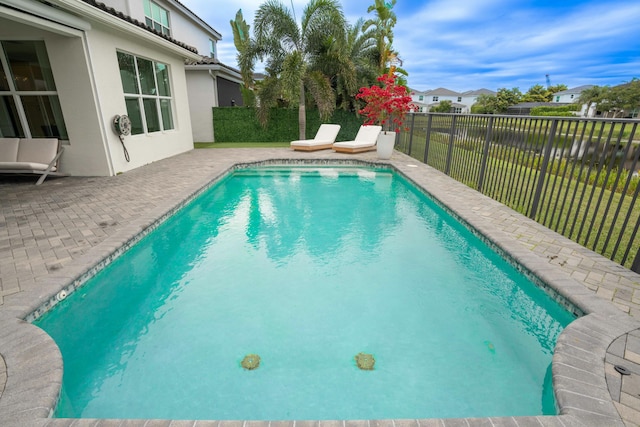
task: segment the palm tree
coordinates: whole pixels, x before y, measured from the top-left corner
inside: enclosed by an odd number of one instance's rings
[[[598,86],[593,86],[583,90],[580,94],[578,99],[578,103],[587,105],[584,115],[588,117],[589,112],[592,105],[597,103],[603,100],[603,96],[607,88]]]
[[[367,13],[375,12],[376,18],[367,20],[364,24],[363,31],[367,31],[369,28],[373,27],[376,34],[378,54],[379,54],[379,60],[378,64],[379,70],[378,74],[384,73],[387,63],[391,57],[397,57],[397,52],[394,52],[392,47],[393,39],[393,28],[398,20],[392,9],[396,2],[396,0],[387,1],[383,0],[375,0],[374,4],[368,7]]]
[[[310,67],[310,62],[323,48],[331,38],[344,39],[345,19],[338,0],[313,0],[304,8],[300,28],[289,9],[277,0],[268,0],[257,10],[254,21],[255,39],[245,51],[240,62],[254,64],[257,59],[265,61],[265,69],[267,76],[258,88],[259,105],[258,110],[258,117],[263,124],[267,123],[269,109],[279,102],[298,104],[299,112],[299,139],[305,139],[306,116],[306,93],[308,92],[317,106],[323,120],[329,118],[335,107],[335,97],[329,78],[321,72]]]
[[[336,94],[336,107],[345,110],[352,110],[356,108],[355,98],[358,88],[371,85],[375,81],[377,74],[377,55],[375,34],[373,30],[362,31],[364,21],[361,17],[354,25],[347,25],[343,39],[332,38],[327,40],[322,51],[312,58],[310,68],[331,77],[331,82]]]

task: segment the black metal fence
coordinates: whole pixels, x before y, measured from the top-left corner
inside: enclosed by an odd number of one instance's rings
[[[601,254],[636,272],[640,272],[640,203],[638,199],[640,189],[638,173],[640,166],[640,121],[627,119],[588,119],[582,118],[447,114],[428,113],[412,115],[408,124],[411,130],[401,133],[396,148],[512,208],[584,246]]]

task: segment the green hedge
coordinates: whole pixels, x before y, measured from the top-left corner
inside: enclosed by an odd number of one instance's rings
[[[213,112],[213,121],[215,142],[285,142],[295,140],[299,138],[298,123],[298,109],[275,108],[271,110],[269,122],[265,129],[257,121],[255,109],[246,107],[214,107]],[[330,119],[326,123],[334,123],[342,125],[336,141],[353,140],[360,126],[364,121],[364,117],[357,117],[354,113],[341,110],[336,110]],[[312,139],[322,123],[317,110],[307,110],[306,119],[306,138]]]
[[[551,106],[541,106],[532,108],[530,114],[532,116],[575,116],[572,112],[580,110],[581,106],[577,104],[571,104],[573,105],[559,106],[555,107]]]

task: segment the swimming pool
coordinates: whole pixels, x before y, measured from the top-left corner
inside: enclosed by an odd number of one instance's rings
[[[239,171],[178,213],[37,323],[58,341],[65,360],[65,379],[58,416],[137,418],[266,419],[407,418],[542,414],[553,412],[549,369],[555,338],[572,317],[444,211],[390,171],[359,168],[310,168],[289,170],[269,169]],[[369,372],[359,371],[352,358],[362,350],[376,355],[376,368]],[[246,353],[260,353],[263,363],[256,371],[246,372],[238,364]],[[66,315],[82,322],[57,321]],[[153,373],[145,370],[153,364],[160,370]],[[102,311],[109,312],[109,322],[100,317]],[[166,413],[172,402],[178,407]],[[180,246],[171,241],[179,235]],[[123,383],[135,384],[125,391]]]

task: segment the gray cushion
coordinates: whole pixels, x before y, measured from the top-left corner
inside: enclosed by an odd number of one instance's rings
[[[48,165],[56,156],[58,148],[58,139],[53,139],[39,138],[37,139],[21,139],[19,145],[17,158],[17,162],[38,163]]]
[[[13,162],[17,161],[18,152],[19,140],[18,138],[0,138],[0,162]]]

